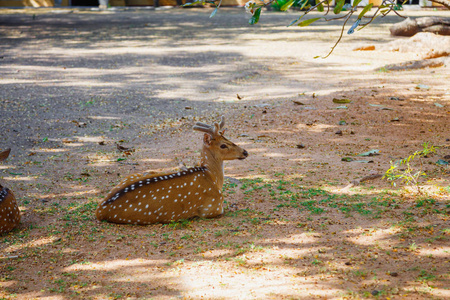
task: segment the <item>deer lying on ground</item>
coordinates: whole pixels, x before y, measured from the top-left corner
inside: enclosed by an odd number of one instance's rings
[[[245,159],[248,155],[247,151],[234,144],[223,136],[224,117],[222,117],[220,124],[216,123],[212,126],[198,122],[192,129],[204,132],[203,145],[200,166],[174,173],[154,174],[147,173],[131,175],[113,188],[96,210],[97,219],[114,223],[146,225],[156,223],[166,223],[194,217],[211,218],[223,214],[223,199],[222,190],[224,178],[223,160]]]
[[[16,200],[12,191],[7,188],[0,185],[0,235],[9,232],[19,224],[21,216],[20,215],[20,211],[17,205]],[[9,155],[11,149],[8,149],[0,153],[0,161],[6,160]]]

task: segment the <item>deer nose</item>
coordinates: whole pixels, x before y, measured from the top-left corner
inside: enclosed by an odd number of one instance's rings
[[[246,157],[248,157],[248,153],[245,149],[243,152],[243,155]]]

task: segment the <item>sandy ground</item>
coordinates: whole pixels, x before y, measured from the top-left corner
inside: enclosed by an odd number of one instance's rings
[[[222,9],[215,18],[209,19],[210,9],[191,9],[107,11],[38,9],[34,10],[0,10],[0,149],[12,148],[13,155],[0,168],[1,183],[14,191],[22,213],[21,226],[0,238],[0,298],[5,299],[444,299],[450,299],[450,247],[449,241],[450,185],[448,165],[436,165],[437,160],[449,161],[450,149],[450,66],[388,73],[383,66],[421,58],[423,44],[414,51],[400,52],[381,47],[395,39],[389,36],[388,25],[401,20],[393,15],[351,36],[347,36],[328,59],[313,59],[317,55],[326,55],[341,30],[336,22],[317,22],[309,28],[285,27],[298,13],[264,13],[258,26],[250,27],[243,9]],[[212,123],[222,115],[227,119],[227,136],[251,153],[247,160],[226,162],[225,215],[215,219],[197,219],[166,225],[130,226],[99,223],[93,212],[106,193],[125,176],[135,172],[175,170],[181,161],[190,166],[197,164],[202,137],[191,129],[196,121]],[[439,147],[434,154],[413,162],[414,171],[423,170],[427,174],[419,180],[420,194],[414,186],[396,185],[371,175],[383,175],[392,162],[422,149],[423,142]],[[404,12],[413,16],[444,15],[449,12]],[[352,51],[356,46],[375,45],[376,51]],[[135,149],[128,155],[117,150],[116,143]],[[365,157],[357,154],[376,149],[379,155]]]

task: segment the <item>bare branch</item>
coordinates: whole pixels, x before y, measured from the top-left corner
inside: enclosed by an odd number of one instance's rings
[[[342,38],[345,27],[346,24],[352,15],[354,11],[352,11],[354,10],[350,11],[347,18],[344,23],[342,27],[341,33],[339,38],[333,47],[332,47],[330,52],[324,57],[322,58],[324,59],[328,57],[329,57],[341,40]]]

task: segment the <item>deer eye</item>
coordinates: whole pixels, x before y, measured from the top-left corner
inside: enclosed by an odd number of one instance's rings
[[[223,149],[228,148],[227,145],[223,144],[219,147]]]

